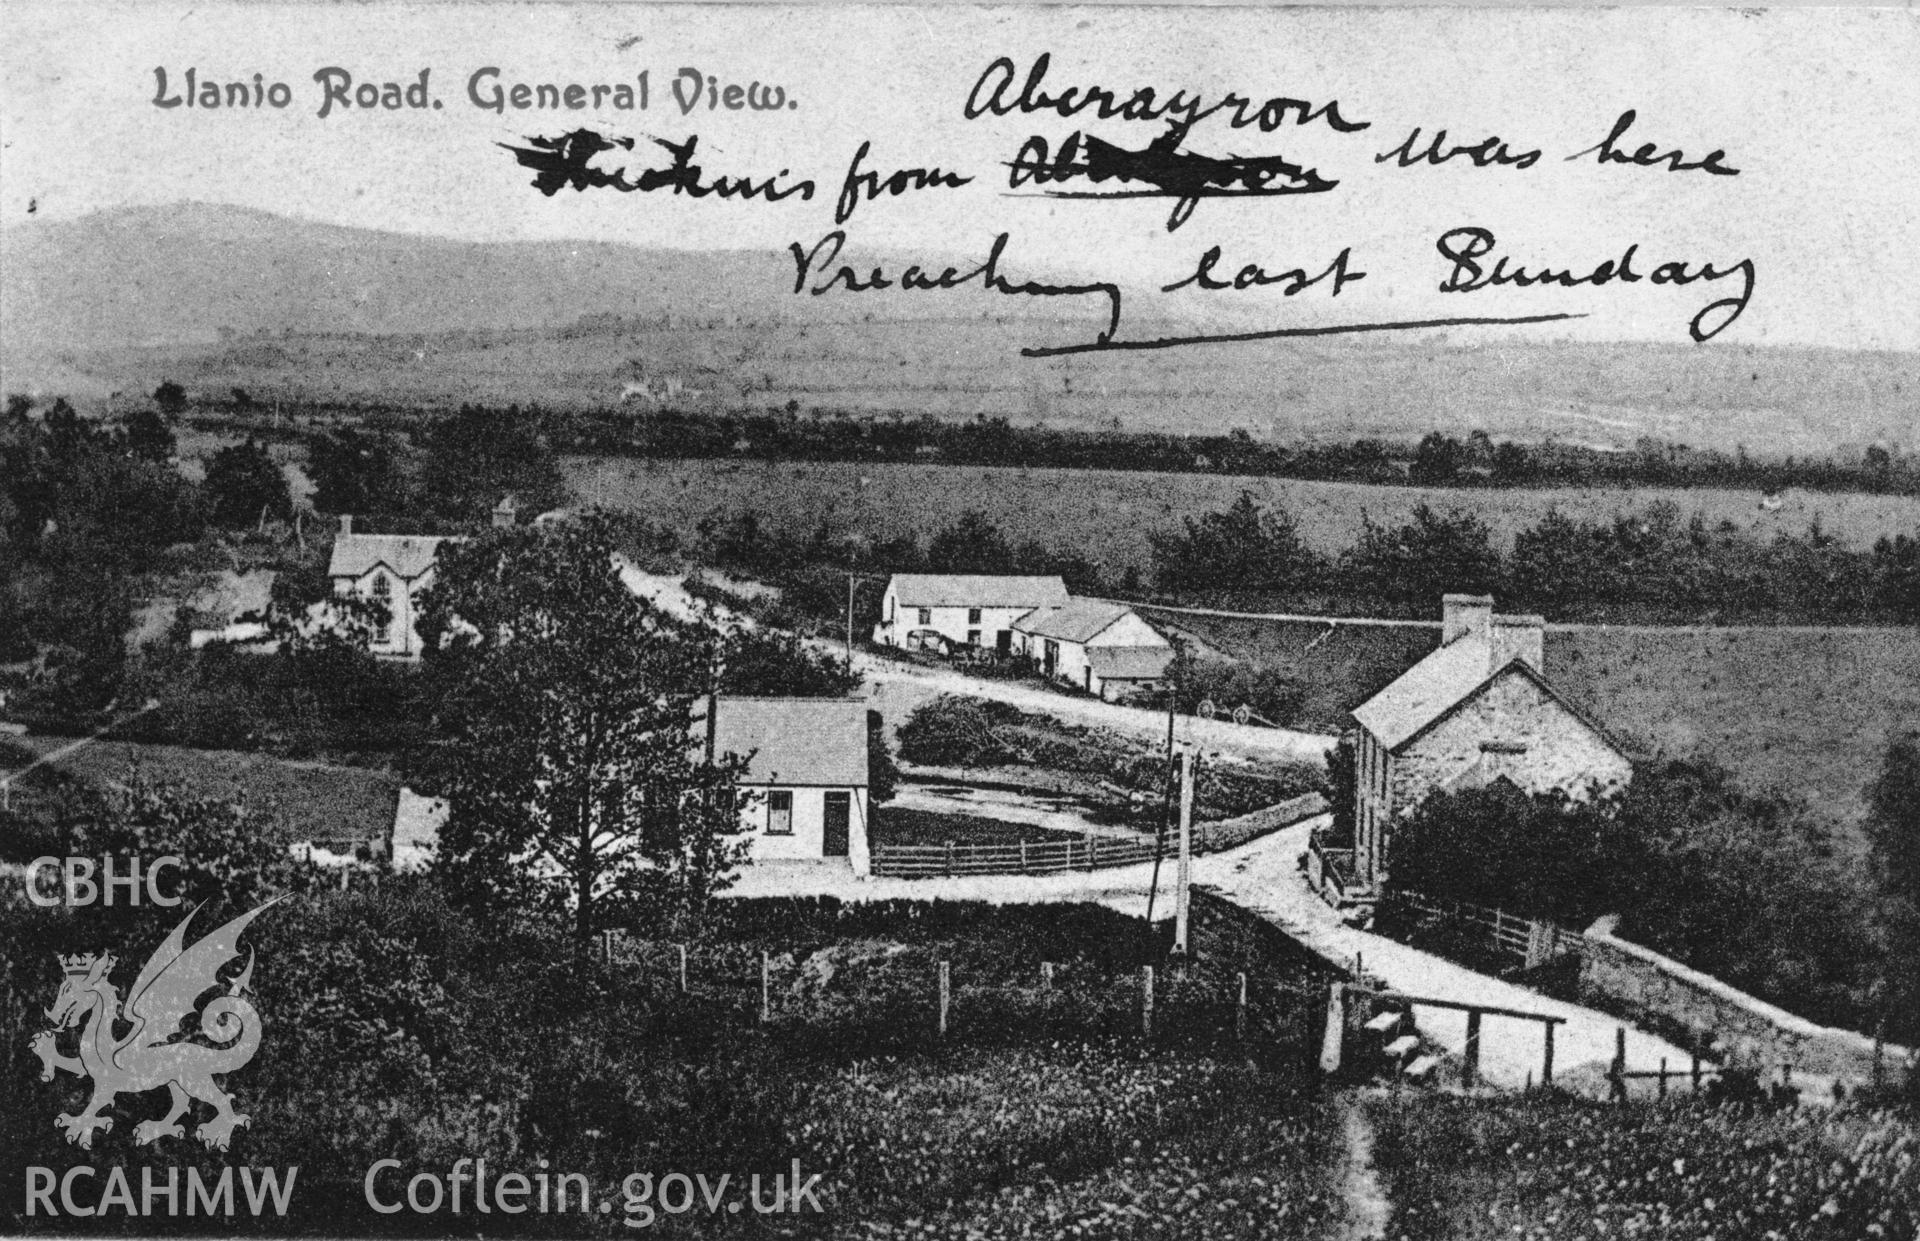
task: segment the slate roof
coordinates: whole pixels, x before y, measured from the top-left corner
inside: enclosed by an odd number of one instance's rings
[[[867,739],[867,702],[858,700],[789,698],[721,697],[716,723],[716,754],[752,754],[742,784],[865,787],[869,782]],[[696,733],[704,743],[704,722],[695,725]]]
[[[1056,576],[896,574],[890,582],[902,607],[964,606],[968,607],[1027,608],[1057,607],[1068,603],[1069,595],[1062,578]]]
[[[1395,749],[1480,688],[1490,677],[1491,643],[1480,637],[1463,637],[1428,654],[1353,712],[1354,718],[1389,750]]]
[[[1088,663],[1095,675],[1104,679],[1137,680],[1157,680],[1165,676],[1174,656],[1171,647],[1124,647],[1094,646],[1087,650]]]
[[[381,563],[398,577],[407,580],[416,579],[433,566],[439,547],[445,542],[462,540],[448,536],[391,535],[351,533],[336,536],[329,561],[328,577],[359,578]]]
[[[1088,598],[1076,598],[1059,607],[1039,610],[1022,617],[1014,623],[1014,630],[1045,638],[1080,643],[1088,641],[1133,611],[1126,605]]]

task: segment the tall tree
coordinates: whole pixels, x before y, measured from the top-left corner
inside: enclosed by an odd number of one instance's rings
[[[439,742],[421,764],[452,809],[442,837],[441,876],[456,897],[485,909],[537,908],[568,917],[580,940],[624,918],[684,918],[727,885],[744,853],[737,807],[739,756],[704,754],[694,724],[719,636],[664,615],[627,590],[616,573],[613,532],[598,517],[559,525],[499,530],[443,553],[436,582],[426,595],[421,631],[440,692]]]
[[[285,518],[291,515],[291,496],[285,477],[263,446],[251,437],[244,442],[223,448],[215,454],[208,466],[204,487],[214,523],[230,528],[251,525],[265,518]]]

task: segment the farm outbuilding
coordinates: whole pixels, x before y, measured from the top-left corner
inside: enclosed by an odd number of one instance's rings
[[[881,619],[872,636],[875,643],[904,648],[937,649],[945,653],[959,646],[986,647],[1008,655],[1013,649],[1013,623],[1035,609],[1060,607],[1070,600],[1065,584],[1059,576],[895,574],[891,577],[882,600]]]
[[[1078,597],[1059,607],[1036,609],[1014,622],[1014,650],[1028,658],[1042,675],[1110,700],[1132,690],[1156,687],[1164,678],[1175,654],[1170,641],[1127,605]]]
[[[1561,792],[1577,800],[1622,788],[1632,778],[1631,764],[1616,742],[1550,684],[1544,673],[1544,620],[1538,616],[1496,616],[1491,596],[1445,595],[1440,645],[1353,712],[1355,861],[1358,881],[1376,893],[1388,877],[1392,825],[1434,792],[1479,787],[1504,778],[1527,793]]]

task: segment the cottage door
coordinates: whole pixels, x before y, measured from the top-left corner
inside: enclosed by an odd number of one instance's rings
[[[849,851],[851,795],[847,792],[827,792],[824,797],[823,820],[823,855],[830,857],[846,857]]]

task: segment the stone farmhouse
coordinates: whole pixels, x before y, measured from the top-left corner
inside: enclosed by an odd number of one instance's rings
[[[1492,597],[1450,594],[1444,597],[1441,642],[1437,648],[1352,712],[1355,771],[1355,879],[1376,894],[1387,879],[1393,823],[1434,792],[1483,786],[1501,778],[1529,793],[1556,791],[1580,799],[1622,788],[1632,778],[1631,764],[1615,740],[1552,687],[1544,671],[1544,621],[1539,616],[1496,616]]]
[[[738,782],[745,796],[741,808],[742,826],[748,833],[751,863],[809,863],[848,867],[860,878],[869,875],[869,785],[867,703],[859,700],[722,696],[710,724],[713,753],[745,756],[749,762]],[[704,703],[698,715],[706,723]]]
[[[1164,679],[1175,655],[1171,643],[1132,609],[1122,604],[1077,597],[1058,607],[1036,609],[1014,622],[1014,651],[1028,658],[1042,675],[1111,701],[1130,691],[1157,687]]]
[[[379,535],[355,533],[352,515],[342,515],[330,556],[328,573],[335,596],[370,599],[387,606],[388,623],[370,637],[369,647],[375,655],[418,660],[422,643],[416,627],[420,597],[432,583],[437,555],[442,544],[462,541],[451,536]]]
[[[1059,576],[895,574],[891,577],[882,600],[880,621],[873,632],[873,642],[905,649],[934,649],[945,653],[961,646],[990,648],[1005,656],[1014,652],[1014,622],[1034,609],[1063,607],[1069,601],[1067,589]]]

